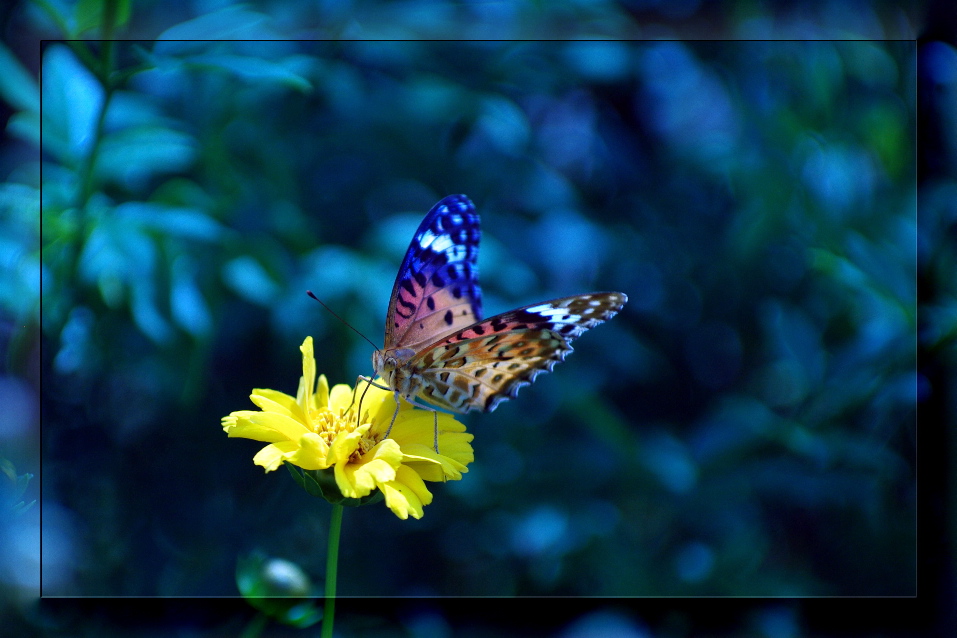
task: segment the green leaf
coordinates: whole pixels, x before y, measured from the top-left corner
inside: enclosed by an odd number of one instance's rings
[[[304,487],[309,494],[327,499],[327,489],[325,489],[316,474],[303,470]],[[342,498],[340,494],[333,494],[333,498]]]
[[[173,336],[173,331],[168,322],[162,315],[156,303],[157,296],[154,283],[144,275],[143,279],[138,278],[131,286],[132,298],[130,303],[134,321],[142,333],[159,345],[167,345]]]
[[[39,112],[27,111],[13,113],[8,122],[7,129],[10,135],[32,144],[39,148],[41,147],[41,122]],[[69,146],[65,139],[58,137],[54,131],[45,130],[42,137],[43,147],[56,157],[61,157],[69,154]]]
[[[283,461],[283,464],[289,472],[298,485],[304,489],[308,490],[306,486],[305,481],[300,469],[296,466],[286,461]]]
[[[6,477],[7,481],[0,485],[0,503],[4,508],[9,507],[14,515],[18,515],[27,511],[35,505],[36,500],[26,503],[16,501],[22,497],[33,475],[28,472],[17,476],[14,464],[6,458],[0,457],[0,472]],[[7,492],[12,487],[12,493]]]
[[[20,63],[9,49],[0,42],[0,96],[11,106],[19,110],[40,113],[40,92],[38,84],[34,78]]]
[[[379,489],[366,496],[361,498],[349,498],[342,495],[335,480],[334,469],[330,468],[323,470],[303,470],[284,460],[285,465],[296,482],[308,493],[313,496],[322,497],[330,503],[353,507],[375,503],[381,500],[385,497]]]
[[[6,476],[7,479],[12,482],[16,482],[17,478],[15,466],[10,460],[4,457],[0,457],[0,473]]]
[[[187,60],[188,66],[203,68],[221,69],[245,80],[258,83],[271,82],[287,86],[302,92],[309,92],[312,88],[311,83],[305,78],[289,69],[281,62],[271,61],[256,57],[227,54],[210,54],[192,57]]]
[[[36,499],[28,503],[21,502],[16,504],[13,508],[13,515],[20,515],[28,511],[36,504]]]
[[[213,323],[206,301],[196,282],[196,268],[192,261],[184,255],[177,258],[173,265],[173,269],[170,294],[170,302],[172,318],[183,330],[197,338],[207,337],[212,331]]]
[[[170,206],[153,202],[126,202],[115,207],[115,214],[143,228],[170,236],[205,241],[215,241],[221,238],[225,231],[222,225],[202,211],[191,208]]]
[[[206,14],[171,27],[159,35],[153,51],[159,55],[180,55],[199,52],[207,50],[211,40],[277,39],[275,35],[263,27],[268,17],[261,13],[251,11],[241,6],[231,6],[226,8]]]
[[[108,4],[114,4],[113,22],[111,32],[123,26],[129,21],[131,13],[131,0],[79,0],[74,8],[74,23],[75,35],[80,35],[89,30],[98,28],[101,35],[105,33],[104,22]]]
[[[226,263],[223,267],[223,279],[228,286],[246,300],[263,305],[270,303],[279,292],[279,288],[262,265],[251,256],[241,256]]]
[[[145,188],[149,180],[158,175],[186,170],[195,160],[198,146],[190,135],[162,127],[145,126],[114,132],[103,138],[95,173],[100,180],[119,184],[134,192]]]
[[[97,122],[104,100],[104,91],[92,73],[78,61],[70,49],[61,44],[52,44],[45,51],[42,66],[42,116],[44,148],[52,153],[60,153],[59,160],[68,164],[76,161],[87,154],[95,140]],[[60,148],[58,144],[51,146],[46,145],[49,134],[58,142],[66,142],[66,148]]]
[[[40,17],[39,31],[53,29],[59,32],[60,35],[72,38],[74,30],[71,25],[72,19],[67,15],[68,7],[63,5],[64,3],[58,0],[32,0],[31,4],[37,5],[41,12]],[[52,25],[44,22],[44,18],[50,21]]]

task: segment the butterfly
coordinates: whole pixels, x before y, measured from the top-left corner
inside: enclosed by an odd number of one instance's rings
[[[375,371],[395,394],[403,398],[422,407],[464,413],[474,410],[491,412],[504,400],[515,398],[520,388],[533,382],[537,375],[549,371],[572,351],[571,342],[589,329],[615,316],[628,300],[622,292],[595,292],[541,302],[483,319],[477,260],[480,237],[479,214],[466,195],[451,195],[438,202],[423,219],[411,242],[393,285],[386,318],[384,347],[372,354]]]

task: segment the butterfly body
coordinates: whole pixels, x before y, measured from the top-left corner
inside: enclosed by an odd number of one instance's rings
[[[572,350],[571,342],[587,330],[614,316],[628,299],[622,292],[603,292],[572,296],[534,304],[483,320],[476,259],[480,237],[478,213],[465,195],[453,195],[440,200],[425,217],[413,238],[395,282],[387,316],[384,348],[373,353],[373,367],[393,391],[409,400],[420,399],[433,406],[454,412],[491,411],[502,401],[516,396],[519,388],[531,383],[539,373],[548,372]]]

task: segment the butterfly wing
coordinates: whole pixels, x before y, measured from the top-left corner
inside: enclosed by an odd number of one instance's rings
[[[531,305],[495,316],[462,329],[420,352],[409,364],[415,366],[423,381],[419,396],[436,406],[456,412],[491,411],[502,401],[516,396],[520,388],[533,382],[538,374],[549,371],[572,351],[571,342],[586,331],[615,316],[627,301],[627,296],[619,292],[600,292],[562,298]]]
[[[477,257],[480,238],[479,217],[470,199],[463,195],[453,195],[444,198],[433,207],[417,229],[396,277],[386,318],[384,349],[407,348],[418,351],[452,333],[481,320],[481,293],[478,281]]]

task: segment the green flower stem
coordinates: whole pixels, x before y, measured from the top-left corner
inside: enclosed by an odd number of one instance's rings
[[[321,638],[332,638],[334,617],[339,543],[343,510],[343,504],[333,504],[330,525],[326,570],[325,599],[325,606],[322,624]]]

